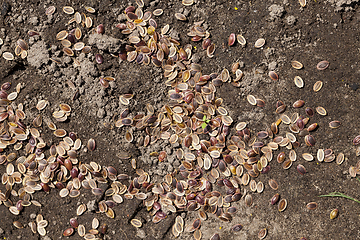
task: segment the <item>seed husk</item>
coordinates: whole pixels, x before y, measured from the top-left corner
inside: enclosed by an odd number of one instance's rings
[[[278,205],[278,210],[281,212],[285,210],[287,206],[287,200],[285,199],[281,199]]]
[[[249,95],[248,94],[247,99],[250,104],[255,106],[256,104],[256,99],[253,95]]]
[[[185,6],[191,6],[194,2],[194,0],[182,0],[182,4]]]
[[[300,3],[301,7],[305,7],[306,5],[306,0],[299,0],[299,5]]]
[[[318,66],[316,66],[318,70],[326,70],[324,69],[328,68],[329,64],[329,62],[324,60],[325,61],[321,61],[316,65]]]
[[[318,149],[317,154],[317,158],[319,162],[322,162],[323,161],[325,156],[324,151],[323,149]]]
[[[75,13],[73,12],[75,12],[73,8],[69,6],[64,6],[63,9],[64,13],[69,14],[70,15]]]
[[[321,81],[317,81],[313,86],[313,91],[316,92],[320,91],[323,85],[323,82]]]
[[[318,204],[315,202],[311,202],[307,204],[306,207],[310,210],[315,210],[317,208]]]
[[[265,39],[261,38],[260,38],[255,42],[255,46],[254,44],[255,48],[259,48],[263,47],[265,43]]]
[[[309,161],[313,161],[314,157],[309,153],[303,153],[302,156],[304,159],[304,160]]]
[[[292,61],[291,63],[292,67],[296,69],[300,69],[303,68],[303,64],[298,61]]]
[[[237,35],[237,40],[240,45],[245,46],[246,44],[246,39],[244,38],[245,37],[240,34]]]
[[[136,219],[132,219],[131,222],[131,224],[135,227],[140,228],[142,226],[142,222],[140,220]]]
[[[163,9],[157,9],[153,11],[153,15],[155,16],[159,16],[163,14]]]
[[[24,227],[21,222],[17,221],[14,221],[13,224],[16,228],[20,229]]]
[[[175,18],[181,21],[186,21],[187,19],[185,15],[180,13],[175,13]]]
[[[86,205],[84,204],[83,204],[79,205],[79,207],[77,209],[77,215],[79,216],[83,214],[86,210]]]
[[[45,12],[47,16],[48,15],[52,15],[56,10],[55,6],[51,6],[47,8]]]
[[[14,60],[14,55],[12,53],[8,52],[4,52],[3,54],[3,58],[6,60],[11,60],[9,61]]]
[[[339,128],[341,124],[341,122],[339,121],[332,121],[329,123],[329,127],[333,129]]]
[[[237,131],[241,131],[241,130],[245,129],[245,128],[247,124],[246,122],[241,122],[236,125],[236,129]]]
[[[342,164],[345,159],[344,154],[343,153],[339,153],[336,159],[336,163],[339,165]]]
[[[330,213],[330,218],[331,220],[336,218],[337,217],[339,212],[338,209],[333,209]]]
[[[273,190],[277,190],[278,188],[278,182],[277,184],[276,180],[272,179],[269,180],[269,185]]]
[[[91,13],[95,13],[95,9],[91,7],[87,6],[84,7],[87,12]]]
[[[260,239],[264,239],[266,237],[267,233],[267,230],[268,229],[264,228],[260,230],[258,234],[258,238]]]
[[[301,77],[297,76],[295,76],[294,81],[295,85],[299,88],[303,88],[304,84],[304,83]]]

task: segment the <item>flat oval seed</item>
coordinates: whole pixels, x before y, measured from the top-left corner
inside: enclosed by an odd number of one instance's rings
[[[336,159],[336,163],[339,165],[342,164],[345,158],[343,153],[339,153],[339,154]]]
[[[142,226],[142,222],[140,220],[136,219],[132,219],[131,222],[131,224],[135,227],[140,228]]]
[[[338,211],[339,213],[338,209],[333,209],[335,210],[332,210],[330,214],[330,218],[331,220],[337,217],[338,215]]]
[[[246,122],[241,122],[236,125],[236,130],[239,131],[243,130],[246,126],[247,125]]]
[[[65,13],[70,15],[74,13],[74,9],[72,7],[68,6],[64,6],[63,9],[64,13]]]
[[[339,121],[332,121],[329,123],[329,127],[333,129],[339,128],[341,124],[341,122]]]
[[[256,99],[253,95],[249,95],[248,94],[247,99],[250,104],[255,106],[257,103]]]
[[[327,115],[327,114],[326,110],[322,107],[318,106],[320,107],[316,107],[316,112],[321,115],[323,116]]]
[[[317,67],[318,70],[325,70],[327,67],[328,69],[329,63],[328,61],[322,61],[318,63],[316,67]]]
[[[265,39],[261,38],[256,41],[254,46],[256,47],[254,48],[262,48],[260,47],[264,46],[265,42]]]
[[[14,60],[14,55],[12,53],[8,52],[4,52],[3,54],[3,58],[6,60]]]
[[[323,82],[321,81],[317,81],[313,86],[313,91],[316,92],[320,91],[323,85]]]
[[[267,229],[265,228],[263,229],[261,229],[258,234],[258,238],[260,239],[264,239],[266,237],[267,233]]]
[[[297,76],[295,76],[294,81],[295,85],[299,88],[302,88],[304,85],[304,83],[301,77]]]
[[[246,44],[246,40],[242,35],[238,34],[237,36],[237,40],[240,45],[245,46]]]
[[[308,161],[312,161],[314,158],[311,154],[307,153],[303,153],[302,156],[304,159],[304,160]]]
[[[287,200],[285,199],[281,199],[278,205],[278,210],[281,212],[285,210],[287,206]]]
[[[292,67],[296,69],[300,69],[303,68],[303,64],[297,61],[292,61],[291,63]]]
[[[319,162],[322,162],[323,161],[325,156],[324,151],[323,149],[318,149],[317,154],[317,158]]]
[[[269,185],[273,190],[277,190],[278,188],[278,182],[277,184],[276,180],[272,179],[269,180]]]
[[[315,210],[317,208],[318,204],[315,202],[311,202],[307,204],[306,207],[310,210]]]

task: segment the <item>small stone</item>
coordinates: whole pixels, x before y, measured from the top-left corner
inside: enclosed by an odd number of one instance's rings
[[[271,72],[272,71],[276,69],[277,65],[278,64],[274,61],[270,63],[269,62],[268,68]]]
[[[93,201],[89,201],[86,205],[87,205],[87,210],[90,211],[95,211],[96,210],[95,206],[96,204],[96,200],[91,200]]]
[[[290,25],[290,26],[295,24],[297,20],[296,20],[295,16],[291,15],[287,17],[286,20],[287,24]]]

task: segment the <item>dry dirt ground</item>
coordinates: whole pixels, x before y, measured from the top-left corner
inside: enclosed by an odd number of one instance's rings
[[[245,206],[244,199],[232,204],[238,209],[231,222],[224,222],[210,214],[201,225],[202,239],[210,239],[215,232],[223,239],[256,239],[260,229],[266,228],[268,233],[265,239],[299,239],[304,236],[307,240],[332,239],[359,239],[359,204],[342,198],[318,198],[322,194],[339,191],[359,199],[360,182],[349,176],[349,167],[358,161],[352,141],[359,133],[359,48],[360,43],[359,34],[360,9],[357,1],[317,0],[308,2],[303,9],[297,1],[280,0],[262,1],[224,1],[196,0],[192,6],[185,6],[178,0],[145,0],[144,10],[151,11],[160,8],[165,12],[160,16],[155,18],[159,27],[169,24],[172,36],[184,45],[190,43],[194,46],[192,60],[202,65],[204,74],[219,73],[225,68],[230,69],[233,62],[238,61],[245,75],[238,88],[226,83],[217,88],[216,96],[221,97],[233,120],[231,134],[235,134],[234,126],[239,122],[245,121],[253,133],[264,130],[280,116],[275,113],[275,103],[281,99],[288,107],[287,113],[298,112],[305,116],[305,107],[296,110],[290,106],[298,99],[304,100],[306,107],[324,106],[328,116],[315,115],[310,121],[319,123],[320,128],[313,134],[316,139],[315,147],[307,147],[300,137],[301,147],[297,149],[298,159],[289,170],[285,170],[274,160],[270,163],[271,169],[268,174],[261,174],[256,180],[265,183],[264,193],[252,193],[254,201],[251,207]],[[162,70],[151,65],[145,66],[120,60],[116,56],[127,37],[115,25],[125,22],[124,9],[135,2],[106,0],[58,1],[41,0],[1,1],[0,36],[3,40],[0,50],[0,54],[8,51],[13,52],[17,41],[20,37],[29,43],[28,58],[11,61],[0,58],[0,83],[12,82],[12,92],[18,83],[25,84],[15,103],[23,103],[27,117],[24,122],[29,125],[38,112],[35,107],[39,100],[46,99],[50,104],[44,112],[44,119],[49,119],[60,103],[67,103],[73,108],[69,120],[56,126],[76,133],[86,143],[91,137],[96,140],[97,148],[92,152],[86,152],[83,147],[79,154],[79,161],[87,163],[94,160],[104,166],[112,166],[133,178],[136,174],[128,159],[121,159],[125,152],[137,160],[137,167],[147,171],[153,181],[161,181],[165,174],[176,169],[181,164],[174,156],[174,148],[166,141],[160,141],[148,147],[138,147],[135,141],[128,144],[124,139],[126,128],[111,128],[124,106],[119,103],[119,95],[133,92],[134,97],[127,106],[132,113],[145,112],[145,104],[151,104],[158,110],[169,101]],[[26,207],[18,216],[12,215],[4,204],[0,206],[0,238],[5,239],[68,239],[62,236],[63,231],[69,227],[69,219],[76,216],[76,209],[79,204],[95,205],[102,199],[83,189],[77,198],[59,198],[59,190],[54,189],[48,194],[42,191],[34,193],[34,198],[42,204],[41,208],[33,205]],[[78,217],[79,222],[90,230],[92,218],[97,217],[101,224],[106,223],[110,227],[102,239],[174,239],[171,228],[177,215],[181,215],[187,224],[198,217],[197,212],[182,212],[169,214],[166,219],[157,224],[151,223],[151,217],[140,200],[134,199],[125,201],[114,207],[116,218],[111,219],[93,209]],[[105,25],[105,34],[96,37],[87,29],[83,31],[83,41],[92,47],[91,53],[76,56],[82,66],[74,67],[74,58],[63,55],[61,43],[54,38],[59,31],[74,29],[75,23],[67,24],[71,17],[62,11],[62,6],[72,6],[76,11],[85,12],[84,6],[93,6],[96,10],[95,14],[86,13],[93,18],[94,26],[101,24]],[[208,58],[202,49],[201,42],[192,42],[186,34],[195,21],[204,21],[204,26],[211,34],[211,41],[217,45],[214,58]],[[315,155],[318,148],[331,148],[337,156],[342,151],[347,159],[340,165],[334,163],[306,162],[301,156],[305,151]],[[37,214],[42,214],[48,222],[46,238],[33,234],[28,225]],[[277,192],[289,202],[285,212],[279,212],[276,206],[270,205],[270,199]],[[229,48],[227,41],[230,33],[241,34],[248,40],[244,48],[238,42]],[[267,102],[263,108],[250,105],[245,98],[249,93]],[[41,133],[49,146],[58,141],[52,134],[51,130],[44,126]],[[151,151],[167,151],[168,157],[163,163],[150,156]],[[112,76],[117,79],[106,89],[99,84],[99,77]],[[316,70],[316,64],[323,60],[330,62],[329,68],[323,71]],[[293,80],[296,75],[301,76],[305,83],[302,89],[297,88]],[[267,41],[263,48],[257,49],[252,46],[258,38],[263,38]],[[304,68],[298,71],[290,66],[293,59],[304,63]],[[143,226],[138,229],[129,224],[132,218],[142,219]],[[279,188],[276,192],[269,187],[268,182],[271,178],[279,182]],[[339,129],[329,129],[328,123],[334,120],[342,121]],[[270,70],[276,71],[280,77],[278,81],[271,80],[267,75]],[[301,176],[296,170],[296,164],[303,164],[308,172]],[[312,89],[314,83],[319,80],[323,82],[323,88],[315,93]],[[95,64],[95,53],[101,53],[104,57],[104,64]],[[46,8],[52,5],[56,6],[56,12],[50,16],[45,15]],[[338,208],[340,215],[331,221],[329,215],[333,208]],[[319,203],[316,210],[307,210],[306,204],[313,201]],[[176,19],[174,13],[183,13],[189,19],[183,22]],[[193,239],[192,233],[183,232],[178,239]],[[244,229],[235,233],[230,228],[236,224],[242,224]],[[21,222],[25,227],[19,230],[12,225],[15,220]],[[37,30],[41,36],[29,37],[28,30]],[[61,64],[50,61],[50,56],[61,59]],[[68,78],[76,85],[74,90],[67,83]],[[144,131],[135,131],[135,139],[142,135]],[[79,90],[80,96],[73,101],[74,92]],[[0,165],[1,176],[5,171],[6,166]],[[287,126],[281,125],[280,131],[287,132]],[[83,239],[75,233],[70,239]],[[248,186],[241,186],[242,190],[250,191]],[[5,187],[1,184],[0,189],[5,192]]]

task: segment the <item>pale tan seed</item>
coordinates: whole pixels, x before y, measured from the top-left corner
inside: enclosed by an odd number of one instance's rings
[[[313,91],[316,92],[320,91],[323,85],[323,82],[322,81],[318,81],[314,84],[313,89]]]
[[[74,9],[72,7],[68,6],[64,6],[63,9],[64,13],[65,13],[70,15],[74,13]]]

